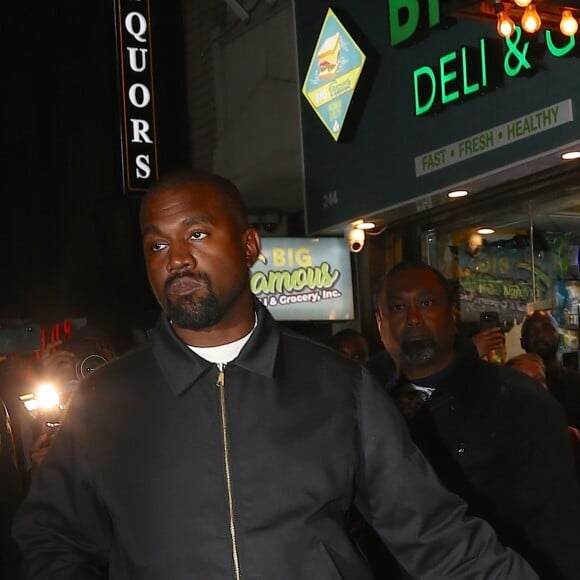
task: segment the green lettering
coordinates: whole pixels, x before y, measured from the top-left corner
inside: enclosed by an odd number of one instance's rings
[[[480,38],[480,45],[481,67],[481,84],[482,88],[487,86],[488,82],[487,81],[487,68],[486,49],[486,45],[485,38]]]
[[[320,266],[297,268],[291,271],[270,271],[266,273],[261,271],[253,273],[250,280],[250,287],[252,292],[259,296],[276,293],[301,291],[305,288],[312,290],[329,288],[333,286],[340,276],[340,271],[336,270],[332,271],[329,262],[322,262]]]
[[[267,292],[267,279],[264,272],[256,272],[251,276],[250,285],[251,291],[255,294],[262,294]]]
[[[468,83],[467,56],[467,50],[465,46],[461,48],[462,61],[463,83],[463,91],[464,95],[468,95],[477,92],[479,89],[479,84],[475,83],[470,85]]]
[[[449,93],[446,92],[446,85],[457,78],[457,72],[453,71],[446,73],[445,70],[447,64],[456,60],[457,56],[457,52],[452,52],[445,55],[440,58],[440,70],[441,92],[441,100],[444,105],[459,98],[459,91],[453,91]]]
[[[391,47],[410,39],[418,27],[420,12],[420,5],[418,0],[389,0],[389,16]],[[428,16],[428,23],[430,28],[437,26],[440,22],[440,9],[439,0],[428,0],[427,4]],[[402,20],[406,15],[406,21]]]
[[[439,0],[428,0],[429,23],[429,27],[432,28],[438,25],[440,21],[440,7]]]
[[[435,75],[432,69],[428,65],[414,70],[413,72],[415,103],[415,115],[418,116],[424,114],[430,110],[434,102],[436,94],[436,84]],[[428,77],[431,87],[430,95],[425,104],[420,104],[419,87],[419,77],[421,76]]]
[[[567,44],[561,47],[557,47],[553,42],[552,33],[550,30],[545,30],[545,36],[546,44],[549,51],[552,55],[556,57],[560,57],[564,56],[574,49],[575,45],[575,35],[569,37]]]
[[[336,270],[332,272],[330,270],[330,264],[326,262],[323,262],[320,267],[321,274],[322,278],[320,282],[320,287],[325,288],[332,287],[337,280],[340,276],[340,271]]]
[[[419,20],[419,5],[418,0],[389,0],[389,15],[390,29],[391,47],[399,44],[410,38],[414,33],[417,27]],[[402,22],[402,18],[406,14],[407,16],[406,22]]]

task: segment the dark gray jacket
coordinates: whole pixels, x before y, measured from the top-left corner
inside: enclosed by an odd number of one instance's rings
[[[435,390],[424,406],[407,419],[410,433],[445,485],[467,501],[470,513],[486,519],[493,527],[502,541],[524,555],[544,580],[577,580],[580,576],[580,492],[565,418],[557,402],[539,385],[521,372],[468,357],[458,359],[443,379],[431,385]],[[392,398],[399,402],[399,390],[394,390]]]
[[[15,448],[10,418],[3,401],[0,400],[0,579],[5,580],[12,580],[17,577],[19,562],[19,554],[16,546],[9,535],[13,516],[22,498],[22,486],[21,477],[17,466]]]
[[[398,558],[418,578],[435,580],[474,579],[534,580],[536,576],[521,558],[500,546],[489,526],[479,519],[461,519],[466,506],[442,487],[408,435],[405,425],[379,385],[355,363],[322,346],[278,328],[264,308],[257,304],[258,327],[236,360],[227,365],[222,382],[217,367],[197,357],[174,334],[162,316],[149,344],[94,372],[84,384],[45,463],[40,468],[15,526],[16,536],[26,556],[26,578],[69,580],[108,578],[112,580],[299,580],[364,580],[370,578],[369,568],[345,533],[344,514],[353,499]]]

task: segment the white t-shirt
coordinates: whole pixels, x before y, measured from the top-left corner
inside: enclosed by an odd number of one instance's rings
[[[224,365],[235,359],[249,339],[257,326],[257,317],[255,314],[255,320],[253,328],[243,337],[233,342],[226,344],[213,347],[197,347],[189,345],[187,346],[199,356],[212,363]]]

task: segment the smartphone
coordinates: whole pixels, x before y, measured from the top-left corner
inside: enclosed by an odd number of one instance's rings
[[[498,311],[485,311],[480,313],[480,330],[487,330],[487,329],[500,326],[499,319],[499,315]]]
[[[41,330],[40,325],[26,322],[24,323],[0,327],[0,354],[19,354],[24,355],[31,354],[35,351],[41,349]]]

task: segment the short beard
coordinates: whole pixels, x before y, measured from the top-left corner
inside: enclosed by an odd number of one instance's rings
[[[436,353],[436,347],[435,342],[429,338],[422,340],[404,340],[402,343],[402,353],[409,363],[419,366],[426,365],[432,361]]]
[[[186,296],[179,302],[172,301],[168,296],[168,288],[174,278],[167,280],[165,284],[166,308],[166,312],[172,322],[178,327],[190,330],[201,330],[215,325],[222,319],[223,313],[208,275],[204,273],[198,273],[191,275],[187,275],[205,284],[208,293],[202,298],[199,298],[194,295]]]

